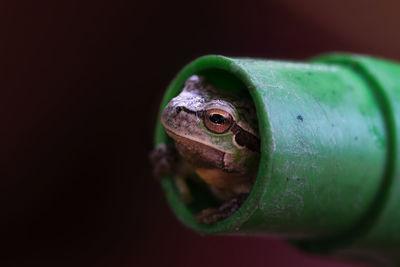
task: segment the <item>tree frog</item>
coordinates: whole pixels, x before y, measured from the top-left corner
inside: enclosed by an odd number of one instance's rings
[[[218,88],[209,82],[204,76],[193,75],[186,81],[180,94],[168,102],[161,116],[161,122],[166,132],[174,141],[174,146],[160,145],[150,154],[153,162],[155,175],[159,177],[170,172],[174,175],[177,187],[183,199],[188,203],[193,201],[189,188],[186,183],[187,177],[195,177],[205,183],[212,194],[221,202],[221,206],[217,208],[208,208],[201,211],[196,217],[197,221],[207,224],[213,223],[226,218],[238,210],[249,194],[255,179],[260,155],[260,142],[258,132],[258,122],[253,102],[245,89],[240,92],[232,92]]]

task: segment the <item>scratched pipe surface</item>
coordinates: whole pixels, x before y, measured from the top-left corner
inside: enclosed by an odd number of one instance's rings
[[[179,219],[188,227],[201,233],[273,235],[286,237],[298,246],[311,251],[328,252],[332,251],[347,257],[362,257],[366,255],[383,261],[387,259],[398,260],[397,252],[400,247],[400,145],[400,66],[392,62],[364,56],[345,54],[327,54],[306,62],[296,62],[223,57],[214,55],[198,58],[183,68],[169,86],[161,105],[160,112],[169,100],[179,93],[185,80],[193,74],[201,74],[223,90],[248,90],[253,98],[257,112],[261,142],[261,155],[257,178],[250,195],[239,211],[227,219],[208,225],[198,223],[193,219],[197,212],[208,205],[207,196],[195,188],[191,188],[198,202],[190,206],[182,202],[171,177],[163,177],[162,184],[171,207]],[[158,121],[155,138],[157,144],[171,142]]]

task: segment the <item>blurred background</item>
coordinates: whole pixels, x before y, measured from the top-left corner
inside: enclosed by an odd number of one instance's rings
[[[322,52],[341,51],[364,53],[400,60],[400,34],[399,1],[310,1],[211,1],[81,1],[1,1],[0,6],[0,171],[1,175],[0,186],[0,266],[286,266],[361,266],[302,253],[278,239],[247,237],[201,236],[184,228],[169,210],[159,185],[152,177],[148,157],[152,142],[158,106],[165,88],[180,68],[196,57],[210,53],[238,56],[303,60]]]

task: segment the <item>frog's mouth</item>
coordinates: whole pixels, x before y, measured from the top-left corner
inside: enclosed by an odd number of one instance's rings
[[[165,128],[167,134],[175,141],[175,145],[179,153],[192,165],[197,168],[217,168],[223,170],[225,169],[224,158],[226,153],[222,151],[199,142],[177,134],[170,130]]]

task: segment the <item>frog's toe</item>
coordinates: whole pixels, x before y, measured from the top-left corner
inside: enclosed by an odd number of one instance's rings
[[[248,194],[242,194],[226,202],[219,207],[217,208],[208,208],[203,210],[195,217],[196,221],[201,222],[206,224],[210,224],[224,219],[230,216],[238,210],[247,198]]]
[[[154,150],[150,152],[149,158],[153,166],[153,174],[156,179],[160,179],[163,175],[170,174],[174,173],[178,165],[179,159],[177,152],[174,146],[170,146],[165,144],[159,144]]]
[[[221,213],[218,209],[214,208],[208,208],[203,210],[198,214],[196,215],[195,220],[202,223],[206,224],[210,224],[223,219],[227,217],[225,214]]]

